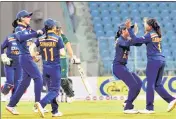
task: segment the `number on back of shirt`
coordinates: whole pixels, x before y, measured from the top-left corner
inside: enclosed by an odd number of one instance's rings
[[[161,46],[161,38],[155,37],[156,38],[152,38],[152,42],[156,43],[157,46],[156,46],[160,53],[162,51]]]
[[[128,59],[128,52],[129,51],[125,50],[123,56],[124,59]]]
[[[161,51],[161,42],[158,43],[158,49],[160,53]]]
[[[54,52],[53,54],[53,48],[45,48],[43,49],[45,60],[46,61],[51,60],[49,61],[54,61],[54,55],[53,57]]]

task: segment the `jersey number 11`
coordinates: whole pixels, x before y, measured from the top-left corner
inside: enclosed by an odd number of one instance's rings
[[[45,61],[48,61],[48,54],[50,54],[50,61],[54,61],[53,52],[53,48],[51,48],[49,49],[49,53],[48,53],[46,48],[43,49],[45,57]]]

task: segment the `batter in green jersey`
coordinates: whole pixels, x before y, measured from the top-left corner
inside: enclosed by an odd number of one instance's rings
[[[61,75],[63,79],[66,79],[68,76],[68,61],[66,57],[67,56],[60,56],[61,59],[60,60],[62,70],[61,71]],[[67,45],[70,44],[68,39],[67,38],[64,34],[61,34],[62,40],[63,38],[63,43],[65,44],[65,48],[66,46]],[[67,43],[68,43],[69,44],[67,44]]]
[[[62,78],[61,83],[62,89],[63,89],[67,96],[67,97],[72,98],[74,95],[74,93],[72,85],[72,80],[68,78],[68,61],[66,56],[60,56],[61,60],[60,58],[61,70],[61,76],[62,76],[61,80]],[[77,56],[73,55],[73,51],[70,43],[66,36],[64,35],[61,29],[61,26],[59,22],[55,22],[58,24],[57,31],[59,36],[61,36],[65,47],[65,51],[66,50],[68,54],[71,59],[72,63],[75,63],[79,61],[76,57]]]

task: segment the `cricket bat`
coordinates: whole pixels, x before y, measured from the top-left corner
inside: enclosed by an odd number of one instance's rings
[[[91,95],[93,91],[92,90],[91,86],[89,84],[88,80],[87,80],[83,69],[80,64],[81,63],[77,64],[78,70],[80,74],[81,78],[82,81],[86,89],[86,90],[89,94],[90,95]]]

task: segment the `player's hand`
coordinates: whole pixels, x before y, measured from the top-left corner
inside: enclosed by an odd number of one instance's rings
[[[127,29],[131,28],[131,20],[129,19],[127,19],[125,23],[125,25]]]
[[[80,64],[80,59],[78,58],[74,55],[73,56],[71,59],[71,63],[76,64]]]
[[[144,30],[145,35],[147,32],[146,28],[147,26],[147,19],[149,18],[145,17],[143,18]]]
[[[138,32],[138,24],[136,22],[134,25],[134,34],[136,35]]]
[[[32,57],[35,62],[39,62],[40,60],[39,56],[39,52],[35,52],[33,56]]]
[[[45,33],[41,30],[37,30],[37,34],[43,35],[41,34]]]
[[[1,58],[4,65],[11,65],[11,63],[12,59],[8,57],[7,56],[5,53],[3,54],[1,54]]]
[[[40,60],[40,58],[35,56],[33,56],[33,60],[36,62],[39,62]]]
[[[143,18],[143,22],[147,22],[147,19],[149,18],[145,17]]]

